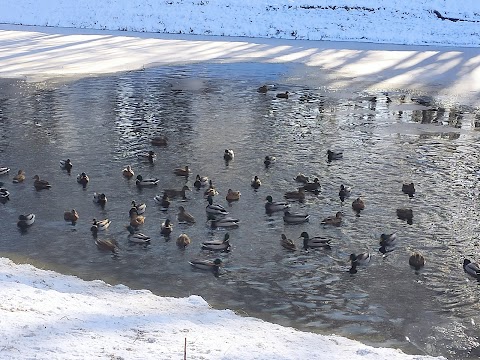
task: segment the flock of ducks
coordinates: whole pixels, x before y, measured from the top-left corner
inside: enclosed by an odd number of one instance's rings
[[[282,213],[285,224],[301,224],[309,221],[310,215],[292,210],[291,201],[304,201],[307,192],[318,194],[321,188],[318,177],[311,181],[303,174],[298,174],[294,180],[302,185],[296,190],[284,192],[285,201],[274,201],[271,195],[266,196],[264,207],[267,214]],[[233,229],[239,226],[239,219],[233,218],[223,206],[214,202],[214,196],[219,194],[209,177],[197,175],[193,187],[198,190],[205,188],[204,193],[207,203],[205,208],[208,224],[213,228]],[[149,243],[152,238],[138,231],[145,221],[146,204],[132,201],[129,213],[129,224],[125,226],[129,233],[128,240],[134,243]],[[112,222],[108,219],[97,220],[95,217],[90,228],[98,248],[116,253],[118,248],[116,241],[99,235],[106,232]],[[162,211],[168,210],[173,199],[177,198],[183,200],[187,199],[186,192],[191,190],[185,184],[182,189],[165,189],[162,194],[154,196],[154,201],[159,204]],[[303,249],[331,249],[331,239],[320,236],[311,236],[303,230],[299,238],[303,239]],[[160,180],[156,178],[143,178],[141,174],[136,176],[132,168],[129,164],[121,172],[126,179],[135,179],[136,187],[156,187]],[[201,249],[216,252],[227,252],[231,250],[230,235],[227,231],[222,241],[206,241],[201,244]],[[212,260],[208,259],[196,259],[189,262],[192,267],[209,270],[218,275],[222,260],[218,258]],[[381,234],[379,252],[385,256],[397,247],[397,234]],[[350,255],[350,265],[349,273],[356,274],[358,267],[367,265],[371,259],[369,251]],[[340,211],[320,221],[322,225],[338,227],[342,225],[344,213]],[[480,266],[466,258],[463,265],[465,272],[480,281]],[[424,267],[426,262],[422,254],[414,251],[409,258],[409,265],[417,271]],[[178,206],[177,223],[196,224],[195,218],[182,206]],[[17,226],[24,231],[35,223],[35,213],[18,216]],[[51,184],[35,174],[33,184],[35,189],[39,191],[51,188]],[[280,241],[282,247],[291,251],[298,250],[295,242],[282,233]],[[74,209],[64,211],[64,220],[74,225],[79,219],[79,213]],[[412,224],[413,210],[400,208],[397,212],[397,217]],[[183,233],[176,238],[177,247],[184,249],[193,242],[187,234]],[[173,225],[170,219],[166,219],[161,225],[160,234],[169,237],[172,233]],[[362,197],[352,200],[352,208],[358,215],[366,208]],[[240,201],[241,192],[228,189],[225,199],[229,202]],[[351,189],[342,184],[338,194],[342,204],[351,194]],[[327,162],[343,159],[343,152],[327,150]],[[103,207],[108,203],[105,193],[94,193],[93,201]],[[191,173],[189,166],[172,170],[174,175],[187,178]],[[402,192],[412,198],[415,193],[414,183],[402,184]],[[157,155],[152,151],[136,155],[140,159],[153,163]],[[83,172],[77,175],[76,182],[86,188],[89,182],[89,176]],[[0,181],[0,202],[7,203],[10,194]],[[71,159],[60,160],[60,167],[70,174],[73,167]],[[20,183],[26,180],[25,170],[19,170],[12,180],[13,183]],[[234,151],[227,148],[222,156],[227,164],[234,159]],[[251,181],[251,187],[256,191],[263,185],[257,175]],[[268,168],[276,162],[275,156],[265,156],[264,165]],[[166,146],[166,137],[156,137],[151,142],[160,146]],[[7,167],[0,167],[0,175],[6,175],[11,170]],[[264,92],[261,87],[258,92]]]

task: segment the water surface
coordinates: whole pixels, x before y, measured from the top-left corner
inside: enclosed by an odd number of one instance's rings
[[[297,65],[235,64],[201,65],[165,67],[78,80],[66,79],[29,84],[14,80],[2,80],[0,90],[0,166],[11,167],[11,173],[0,177],[11,194],[11,201],[0,206],[1,255],[86,279],[102,279],[113,284],[122,283],[134,288],[145,288],[163,296],[201,295],[213,306],[304,330],[349,337],[372,345],[398,347],[409,353],[443,355],[451,359],[474,359],[479,357],[479,283],[465,274],[462,267],[464,257],[479,261],[479,165],[478,113],[468,106],[441,101],[431,96],[396,90],[361,93],[322,88],[319,73]],[[180,189],[186,183],[192,190],[196,173],[210,177],[220,193],[214,200],[226,206],[231,215],[242,220],[239,228],[230,231],[232,252],[214,255],[200,249],[201,241],[224,238],[225,230],[208,228],[203,191],[189,191],[187,202],[173,201],[168,212],[162,212],[152,199],[166,188]],[[265,215],[264,202],[266,195],[282,201],[284,193],[300,186],[292,180],[300,172],[319,178],[323,188],[318,195],[308,194],[304,203],[292,202],[292,209],[309,213],[311,222],[301,225],[285,225],[280,214]],[[147,203],[146,222],[140,231],[153,237],[150,246],[129,244],[126,229],[131,200]],[[288,252],[279,245],[282,232],[298,243],[301,231],[332,238],[332,249]],[[118,257],[97,249],[90,231],[91,218],[111,218],[112,226],[102,237],[115,238],[119,245]],[[225,264],[219,277],[191,269],[188,259],[221,257]],[[122,177],[121,170],[130,163],[137,174],[161,179],[158,188],[138,190],[133,181]],[[348,274],[350,253],[370,250],[373,261],[354,275]],[[396,249],[384,257],[378,251],[379,234],[397,232],[399,243]],[[15,226],[19,214],[35,212],[37,222],[23,234]],[[419,251],[427,258],[427,266],[417,273],[407,265],[410,252]],[[180,204],[195,216],[197,223],[192,226],[177,224],[176,215]],[[343,210],[345,220],[340,228],[322,226],[320,220]],[[52,183],[52,189],[36,192],[31,177],[36,174]],[[160,223],[169,217],[175,226],[170,240],[160,236]],[[412,225],[396,218],[396,208],[412,208],[414,216]],[[75,208],[81,216],[75,227],[63,220],[63,212]],[[175,246],[175,237],[187,232],[193,243],[183,251]],[[139,160],[136,154],[153,149],[159,158],[153,165]],[[363,196],[367,207],[359,216],[350,209],[353,198]],[[242,191],[241,200],[229,205],[224,199],[228,188]],[[326,149],[343,149],[344,159],[327,163]],[[342,204],[337,194],[341,183],[352,187],[352,196]],[[109,200],[104,210],[93,203],[93,192],[104,192]],[[152,147],[148,141],[155,135],[168,136],[168,147]],[[85,190],[75,182],[76,174],[85,171],[92,179]],[[173,175],[173,169],[187,165],[192,169],[192,176],[186,179]],[[403,182],[414,182],[417,190],[412,199],[401,192]],[[11,179],[19,168],[27,173],[25,184],[11,184]],[[70,158],[74,165],[71,175],[60,169],[58,160]],[[226,165],[222,156],[225,148],[235,149],[235,160]],[[278,161],[267,170],[262,162],[265,155],[274,155]],[[257,192],[249,185],[254,174],[263,181]],[[256,88],[266,82],[272,89],[266,94],[257,93]],[[290,99],[277,99],[275,93],[289,91]]]

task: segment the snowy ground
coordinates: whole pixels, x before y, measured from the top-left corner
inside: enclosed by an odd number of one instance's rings
[[[318,68],[322,78],[321,87],[333,90],[347,87],[351,89],[410,89],[414,91],[427,91],[432,95],[471,105],[480,105],[480,51],[476,48],[457,48],[391,45],[383,44],[311,41],[274,39],[234,38],[180,35],[166,35],[112,31],[87,30],[0,25],[0,77],[22,77],[32,81],[62,76],[81,76],[139,69],[147,67],[171,64],[203,62],[295,62]]]
[[[0,17],[0,23],[46,26],[135,31],[158,33],[256,37],[313,40],[346,41],[425,45],[479,46],[480,2],[476,0],[422,0],[410,1],[388,0],[246,0],[240,2],[232,0],[138,0],[124,1],[106,0],[102,1],[92,0],[75,1],[71,0],[17,0],[3,2]]]
[[[324,336],[283,327],[252,318],[241,317],[228,310],[212,310],[202,298],[197,296],[181,299],[158,297],[147,291],[134,291],[122,286],[111,286],[99,281],[88,282],[49,271],[40,270],[28,265],[16,265],[6,259],[0,259],[0,314],[1,322],[0,359],[89,359],[98,358],[121,359],[182,359],[186,350],[186,359],[211,359],[238,360],[261,359],[290,360],[295,359],[338,360],[379,360],[434,359],[430,357],[405,355],[398,350],[385,348],[374,348],[338,336]]]

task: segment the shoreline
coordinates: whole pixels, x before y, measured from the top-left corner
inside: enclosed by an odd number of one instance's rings
[[[168,65],[202,63],[238,63],[245,62],[302,64],[321,73],[321,86],[330,89],[340,90],[353,87],[362,91],[401,89],[413,91],[428,92],[432,95],[465,105],[480,106],[480,68],[477,64],[478,48],[395,45],[388,44],[249,38],[126,32],[118,31],[11,25],[0,24],[0,78],[16,78],[34,82],[63,77],[82,77],[121,72]]]

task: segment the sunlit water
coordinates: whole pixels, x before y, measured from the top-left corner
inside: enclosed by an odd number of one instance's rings
[[[202,295],[214,308],[229,308],[243,314],[314,332],[343,335],[372,345],[398,347],[409,353],[444,355],[451,359],[479,358],[479,284],[462,271],[464,257],[478,261],[480,146],[474,109],[422,97],[419,105],[418,95],[399,91],[371,93],[355,93],[323,88],[314,71],[291,65],[236,64],[165,67],[104,77],[30,84],[2,79],[0,91],[0,166],[11,167],[11,173],[0,177],[11,194],[11,201],[0,205],[1,256],[89,279],[102,279],[113,284],[122,283],[166,296]],[[223,238],[225,230],[210,230],[206,224],[204,190],[187,192],[187,202],[173,201],[168,212],[162,212],[152,199],[165,188],[181,188],[186,182],[173,174],[173,169],[187,165],[193,170],[186,184],[192,189],[196,173],[210,177],[221,194],[214,199],[228,208],[231,215],[242,220],[239,229],[230,230],[232,252],[215,255],[201,250],[201,241]],[[292,202],[292,209],[310,213],[310,222],[302,225],[285,225],[280,214],[268,216],[263,209],[266,195],[282,201],[284,192],[294,190],[300,185],[292,180],[300,172],[319,178],[323,187],[318,195],[308,194],[305,203]],[[141,231],[153,238],[149,246],[129,244],[126,229],[131,200],[147,203],[146,222]],[[298,242],[301,231],[332,238],[332,249],[288,252],[279,245],[282,232]],[[120,247],[117,257],[96,248],[90,229],[92,217],[112,219],[112,226],[102,237],[117,239]],[[225,261],[219,277],[190,268],[188,259],[218,257]],[[133,180],[125,180],[120,171],[128,164],[143,177],[159,177],[159,187],[139,190]],[[354,275],[349,274],[349,254],[370,249],[373,261]],[[378,251],[379,234],[397,232],[399,245],[385,258]],[[19,213],[36,213],[36,223],[23,235],[15,226]],[[407,265],[411,251],[423,252],[428,262],[425,268],[417,273]],[[198,219],[193,227],[176,223],[177,206],[182,205]],[[341,210],[346,214],[340,228],[321,226],[321,220]],[[175,225],[170,241],[160,236],[160,223],[168,217]],[[397,219],[396,208],[413,208],[413,225]],[[159,157],[153,165],[138,160],[137,153],[154,149]],[[32,178],[36,174],[52,183],[51,190],[35,191]],[[366,208],[358,217],[351,209],[351,201],[360,195],[366,200]],[[75,227],[63,220],[63,212],[75,208],[81,216]],[[187,233],[194,241],[183,251],[174,244],[179,233]],[[104,210],[92,202],[93,192],[105,192],[109,200]],[[344,159],[327,163],[326,149],[343,149]],[[337,194],[341,183],[352,187],[352,196],[342,204]],[[404,181],[415,182],[417,193],[411,199],[400,190]],[[241,191],[241,200],[230,205],[224,199],[228,188]],[[156,135],[167,135],[168,147],[151,147],[149,140]],[[84,170],[92,179],[85,190],[76,183],[76,175]],[[71,158],[74,166],[71,176],[60,169],[58,160]],[[25,169],[28,179],[22,184],[10,183],[18,169]],[[235,149],[235,158],[227,167],[222,156],[225,148]],[[264,155],[274,155],[278,161],[267,170],[263,163]],[[254,174],[263,181],[258,192],[249,187]],[[273,88],[265,95],[255,90],[265,82]],[[290,99],[277,99],[274,94],[288,90]]]

